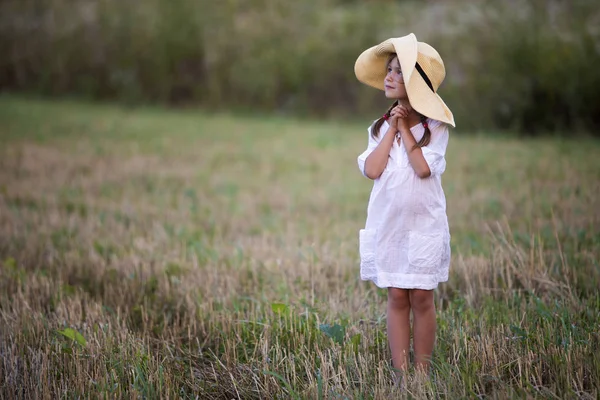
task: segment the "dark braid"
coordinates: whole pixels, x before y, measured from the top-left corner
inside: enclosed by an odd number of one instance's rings
[[[396,106],[398,105],[398,101],[395,101],[389,108],[384,115],[380,118],[372,125],[371,130],[371,135],[373,138],[377,138],[379,136],[379,132],[383,123],[389,119],[391,115],[390,114],[391,110]]]
[[[425,116],[421,115],[421,124],[423,125],[424,129],[424,133],[421,139],[417,142],[413,148],[419,148],[425,146],[427,146],[430,142],[431,134],[430,130],[428,126],[427,119]]]

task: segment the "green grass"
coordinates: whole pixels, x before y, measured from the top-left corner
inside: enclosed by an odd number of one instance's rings
[[[600,142],[589,140],[559,141],[555,139],[517,140],[513,138],[452,134],[443,181],[447,197],[453,252],[450,281],[436,291],[439,327],[431,381],[410,378],[405,393],[394,387],[385,331],[385,292],[358,278],[357,231],[363,226],[371,183],[360,175],[355,159],[367,144],[366,124],[212,115],[193,110],[129,109],[106,106],[0,97],[0,398],[135,397],[240,398],[388,398],[392,396],[458,398],[597,398],[600,394],[600,266],[600,161]]]

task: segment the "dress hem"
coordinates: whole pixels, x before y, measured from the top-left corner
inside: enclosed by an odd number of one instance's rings
[[[361,277],[361,280],[366,281],[370,281],[374,283],[377,287],[382,288],[390,288],[409,289],[430,290],[434,290],[438,288],[439,283],[447,282],[447,280],[441,280],[434,284],[430,283],[427,284],[423,283],[403,283],[385,282],[381,282],[375,278],[371,277]]]

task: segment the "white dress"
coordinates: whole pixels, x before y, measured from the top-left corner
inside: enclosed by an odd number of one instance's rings
[[[381,176],[375,180],[368,205],[366,225],[359,235],[360,264],[361,280],[372,280],[378,287],[393,287],[407,289],[435,289],[439,283],[447,281],[450,262],[450,236],[446,212],[446,200],[441,184],[441,178],[446,166],[445,155],[449,134],[447,126],[439,121],[428,119],[428,125],[431,132],[430,144],[421,148],[423,155],[430,168],[431,176],[424,179],[419,178],[410,164],[403,141],[399,146],[396,140],[391,148],[387,165]],[[379,138],[372,138],[369,130],[369,140],[368,147],[358,158],[358,165],[364,176],[365,159],[375,149],[389,127],[385,121],[381,128]],[[410,129],[417,143],[425,132],[423,126],[419,124]]]

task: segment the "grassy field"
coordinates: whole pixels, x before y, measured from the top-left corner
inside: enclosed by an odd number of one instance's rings
[[[404,392],[394,387],[385,331],[385,291],[359,280],[357,237],[364,223],[371,182],[360,175],[355,159],[367,144],[366,122],[362,124],[204,114],[197,111],[166,111],[0,97],[0,398],[320,398],[345,399],[405,397],[412,398],[599,398],[600,386],[600,142],[584,139],[568,141],[452,135],[447,156],[448,167],[444,176],[453,251],[450,281],[436,291],[439,330],[431,379],[425,382],[410,378]]]

